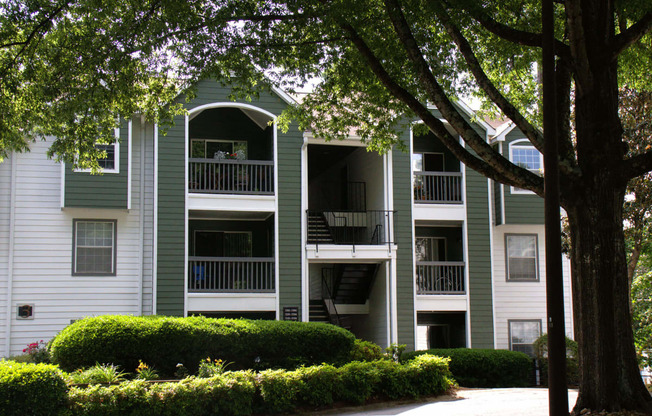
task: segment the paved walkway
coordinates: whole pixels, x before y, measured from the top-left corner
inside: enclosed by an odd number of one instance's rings
[[[412,403],[405,403],[375,404],[358,408],[336,409],[315,413],[321,415],[359,416],[381,416],[385,415],[402,416],[430,416],[434,415],[457,416],[548,416],[548,390],[541,388],[510,388],[508,389],[459,389],[454,396],[446,396],[435,398],[428,402]],[[577,397],[577,390],[569,390],[569,411],[573,406]]]

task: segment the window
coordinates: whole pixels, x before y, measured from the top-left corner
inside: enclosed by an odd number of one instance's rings
[[[533,344],[536,339],[540,337],[541,333],[541,320],[508,320],[509,334],[510,350],[521,352],[533,357],[534,353]]]
[[[529,170],[538,175],[542,175],[543,171],[543,159],[541,153],[533,147],[527,139],[521,139],[514,142],[510,145],[510,160],[518,166]],[[511,193],[532,194],[531,191],[519,188],[511,187]]]
[[[116,152],[116,147],[115,143],[110,145],[96,145],[95,147],[99,150],[106,151],[106,157],[104,158],[98,159],[99,166],[102,168],[103,172],[110,171],[114,171],[116,168],[116,158],[115,160]]]
[[[445,238],[437,237],[416,237],[415,241],[416,261],[445,261],[446,257],[446,242]]]
[[[506,275],[508,281],[538,281],[538,239],[536,234],[508,234],[505,236],[506,258]]]
[[[117,221],[113,220],[73,220],[73,275],[101,276],[103,275],[112,276],[116,274],[116,237]]]
[[[207,158],[209,159],[217,157],[215,155],[219,152],[230,155],[234,154],[240,150],[247,158],[247,141],[210,140],[196,139],[191,139],[191,158]]]
[[[412,158],[412,164],[414,172],[444,172],[444,155],[441,153],[413,153]]]

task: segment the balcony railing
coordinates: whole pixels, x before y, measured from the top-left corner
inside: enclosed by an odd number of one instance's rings
[[[250,258],[202,257],[189,257],[188,278],[188,288],[190,293],[207,292],[242,292],[269,293],[275,291],[275,267],[273,258]]]
[[[462,185],[462,172],[414,172],[414,203],[463,204]]]
[[[417,294],[422,295],[445,294],[465,294],[464,275],[465,262],[445,262],[423,261],[416,261],[416,276]]]
[[[393,243],[393,238],[391,234],[394,218],[394,211],[382,210],[352,211],[348,210],[331,210],[327,211],[308,211],[308,244],[363,245],[380,245]]]
[[[189,163],[189,193],[220,193],[243,194],[274,194],[274,161],[235,160],[190,158]]]

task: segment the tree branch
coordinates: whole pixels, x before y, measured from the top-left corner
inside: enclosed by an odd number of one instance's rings
[[[631,179],[635,178],[644,174],[652,170],[652,150],[629,158],[622,161],[622,174],[621,179],[625,184]]]
[[[525,46],[542,47],[542,33],[529,32],[512,28],[493,19],[486,13],[477,9],[466,9],[476,21],[480,23],[486,30],[499,37],[510,42]],[[566,57],[570,57],[570,51],[568,45],[558,40],[555,40],[555,52],[557,56]]]
[[[451,21],[447,12],[441,8],[437,8],[439,18],[442,23],[462,54],[478,84],[488,96],[503,112],[506,116],[510,118],[540,152],[543,153],[543,138],[541,133],[530,123],[523,116],[503,95],[495,86],[485,73],[477,59],[468,41],[460,31],[456,25]]]
[[[422,86],[426,89],[429,98],[437,107],[444,117],[464,140],[476,153],[482,159],[497,172],[506,179],[508,184],[531,190],[543,196],[542,178],[524,169],[519,167],[510,162],[485,141],[466,121],[452,104],[432,73],[413,35],[397,0],[385,0],[386,9],[398,37],[404,47],[408,57],[414,66]],[[504,179],[499,181],[505,183]]]
[[[616,57],[630,46],[639,40],[652,29],[652,12],[647,12],[640,20],[616,36],[615,37],[610,53],[610,59],[615,59]]]

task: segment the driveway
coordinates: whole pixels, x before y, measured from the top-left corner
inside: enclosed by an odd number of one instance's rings
[[[326,415],[359,416],[393,415],[398,416],[430,416],[435,415],[458,416],[548,416],[548,390],[543,388],[509,388],[507,389],[459,389],[454,396],[445,396],[434,398],[426,402],[413,403],[382,403],[356,408],[335,409],[311,414]],[[569,411],[573,406],[577,397],[577,390],[569,390]]]

